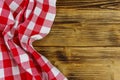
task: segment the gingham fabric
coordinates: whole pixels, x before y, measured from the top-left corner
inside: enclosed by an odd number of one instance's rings
[[[0,80],[67,80],[62,73],[49,62],[44,56],[40,54],[33,48],[32,43],[32,42],[36,40],[41,39],[46,36],[49,32],[51,28],[53,21],[55,17],[56,11],[56,0],[0,0]]]

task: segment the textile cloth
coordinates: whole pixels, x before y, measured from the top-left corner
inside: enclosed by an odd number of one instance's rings
[[[53,23],[56,13],[56,0],[0,0],[0,80],[67,80],[61,72],[48,61],[44,56],[40,54],[33,48],[32,43],[32,42],[36,40],[41,39],[46,36],[49,32]]]

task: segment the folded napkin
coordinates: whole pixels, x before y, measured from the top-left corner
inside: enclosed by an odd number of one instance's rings
[[[56,0],[0,0],[0,80],[67,80],[62,73],[49,62],[44,56],[40,54],[33,48],[32,43],[32,42],[36,40],[41,39],[46,36],[49,32],[50,30],[55,17],[56,11]]]

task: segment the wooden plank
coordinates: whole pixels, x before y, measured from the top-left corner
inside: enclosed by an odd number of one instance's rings
[[[50,34],[45,38],[42,40],[36,41],[32,44],[35,46],[119,46],[120,44],[120,23],[120,10],[118,10],[118,6],[119,8],[120,6],[119,0],[109,0],[111,1],[105,0],[69,0],[61,1],[63,0],[58,0],[57,5],[58,5],[57,10],[57,15],[52,29]],[[100,5],[115,8],[113,9],[109,9],[105,7],[104,8],[99,7]],[[74,7],[70,7],[70,5],[72,6]],[[81,4],[76,4],[78,3],[80,3]],[[88,8],[87,6],[88,4]],[[74,5],[71,5],[72,4]],[[76,5],[76,8],[75,6]]]
[[[51,62],[53,64],[62,72],[67,76],[69,80],[118,80],[120,78],[119,73],[120,75],[120,48],[118,47],[35,47],[36,50],[48,58]]]
[[[60,7],[65,8],[72,8],[85,9],[106,9],[119,10],[119,8],[120,4],[119,6],[120,1],[118,0],[64,0],[66,1],[57,0],[57,7],[60,8],[58,7],[62,8]]]

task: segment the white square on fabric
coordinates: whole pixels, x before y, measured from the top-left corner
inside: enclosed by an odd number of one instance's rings
[[[54,76],[57,76],[60,72],[58,70],[58,68],[57,70],[54,66],[51,70],[53,72]]]
[[[68,80],[66,77],[64,80]]]
[[[12,67],[12,71],[13,75],[17,75],[20,74],[19,69],[17,66],[16,67]]]
[[[10,11],[9,17],[8,18],[12,20],[14,20],[12,13]]]
[[[37,0],[38,2],[43,3],[43,0]]]
[[[1,16],[2,9],[1,7],[0,10],[0,14]]]
[[[40,31],[40,33],[49,33],[50,29],[49,27],[45,27],[43,26]]]
[[[26,54],[22,54],[21,56],[20,54],[20,59],[21,63],[29,61],[28,55]]]
[[[29,69],[26,70],[31,74],[32,74],[32,71],[30,67]]]
[[[21,40],[21,41],[25,43],[26,42],[27,42],[29,37],[25,35],[24,34]]]
[[[19,6],[16,2],[12,1],[12,2],[9,7],[10,7],[10,10],[11,8],[14,12]]]
[[[40,35],[35,35],[31,37],[31,38],[35,40],[41,39],[44,38]]]
[[[30,0],[30,2],[34,2],[34,0]]]
[[[47,13],[46,18],[48,20],[53,21],[55,17],[55,14],[49,13]]]
[[[26,10],[26,18],[28,18],[31,12],[31,10]]]
[[[56,5],[56,0],[49,0],[49,5],[54,6]]]
[[[3,54],[4,53],[0,52],[0,60],[3,60]]]
[[[46,62],[44,63],[48,63],[48,60],[43,56],[40,57]]]
[[[42,10],[40,8],[36,7],[34,11],[34,15],[35,13],[38,17],[39,16]]]
[[[0,78],[4,78],[4,69],[0,69]]]
[[[35,25],[35,23],[31,21],[28,25],[28,27],[27,28],[31,30],[33,30]]]

